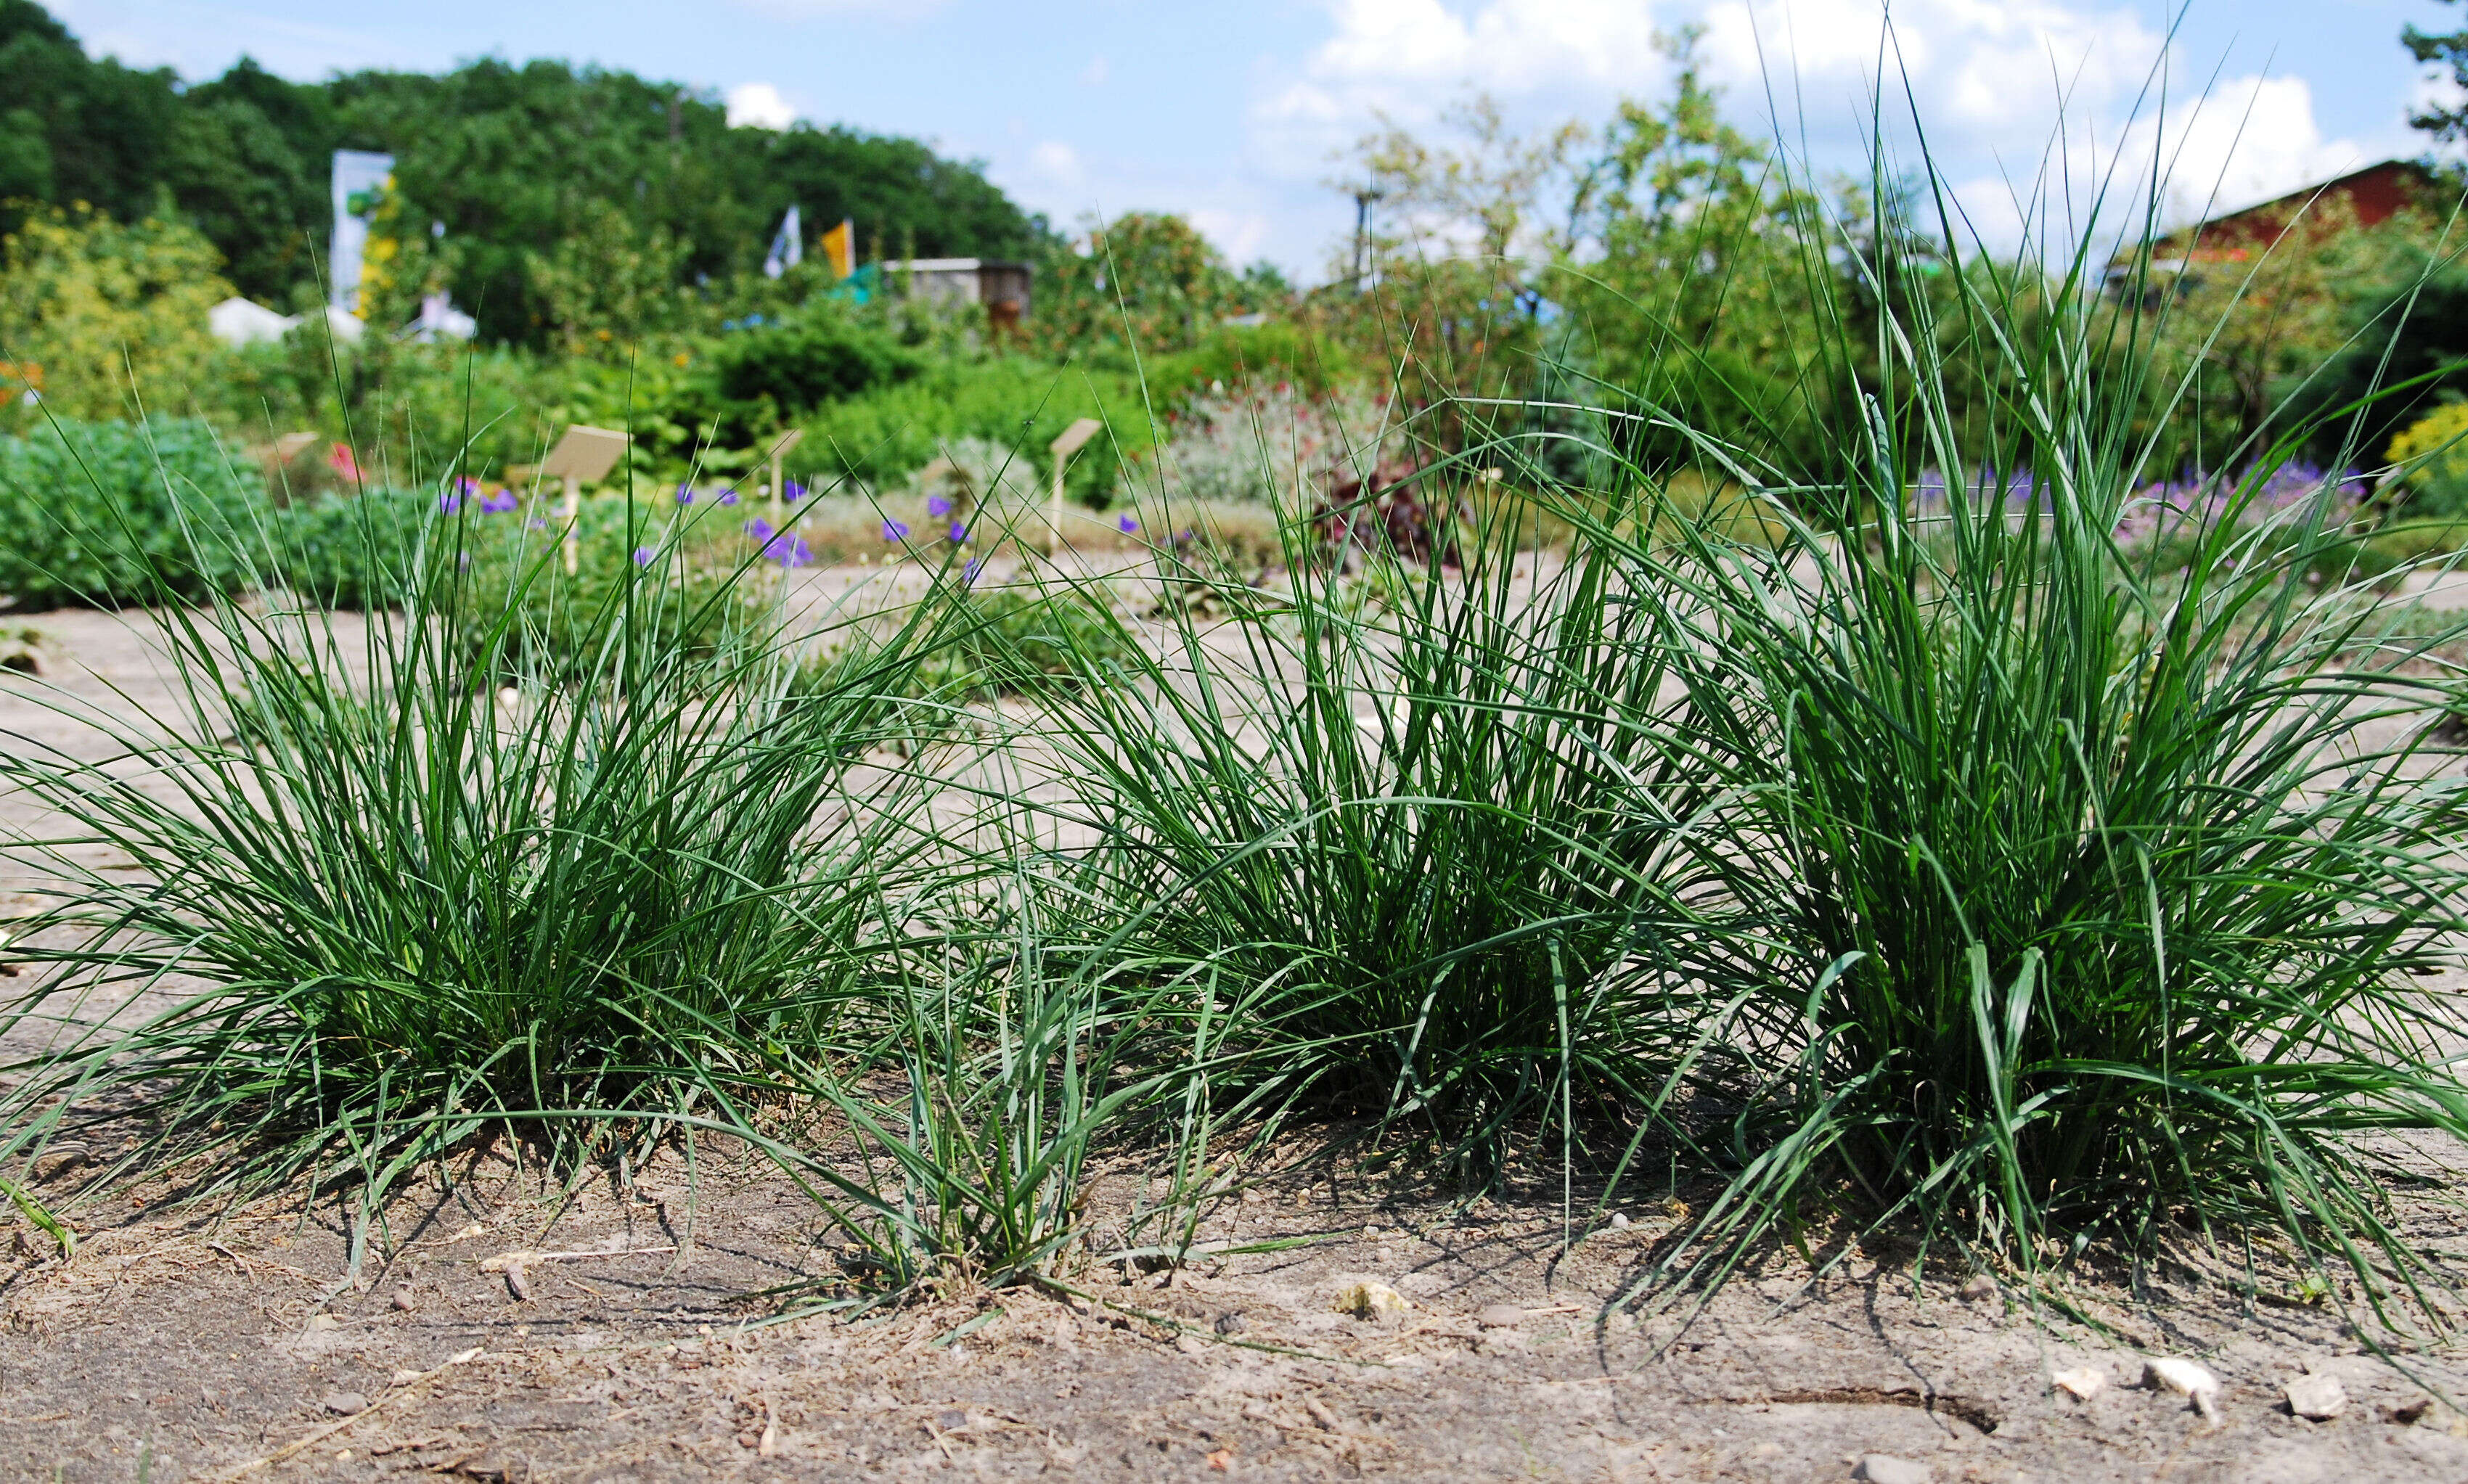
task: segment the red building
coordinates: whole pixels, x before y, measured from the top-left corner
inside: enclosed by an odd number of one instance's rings
[[[2411,204],[2433,200],[2442,181],[2432,170],[2414,161],[2388,160],[2158,237],[2151,244],[2146,263],[2139,250],[2127,250],[2112,261],[2107,276],[2110,291],[2122,294],[2137,277],[2146,278],[2142,293],[2146,308],[2157,308],[2169,282],[2187,288],[2200,282],[2205,268],[2254,263],[2290,234],[2331,234],[2382,224]]]
[[[2381,224],[2410,204],[2429,197],[2438,181],[2431,170],[2413,161],[2388,160],[2215,217],[2163,238],[2155,247],[2154,257],[2175,259],[2188,264],[2246,262],[2278,242],[2295,226],[2335,231]]]

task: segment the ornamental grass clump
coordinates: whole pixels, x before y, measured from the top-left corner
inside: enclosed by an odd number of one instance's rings
[[[1625,593],[1604,545],[1583,546],[1564,558],[1524,544],[1530,533],[1508,518],[1481,520],[1452,546],[1460,571],[1375,541],[1347,576],[1320,546],[1317,525],[1289,511],[1281,523],[1291,586],[1269,592],[1164,560],[1181,584],[1206,583],[1214,601],[1168,604],[1163,632],[1108,659],[1113,683],[1046,691],[1040,733],[1082,804],[1064,812],[1098,842],[1088,855],[1086,940],[1161,974],[1199,970],[1238,1012],[1220,1091],[1374,1116],[1420,1132],[1467,1178],[1497,1179],[1514,1140],[1608,1114],[1625,1130],[1662,1103],[1695,1015],[1695,987],[1726,945],[1702,931],[1699,903],[1718,879],[1692,834],[1724,793],[1693,761],[1662,696],[1673,673],[1653,636],[1660,621]],[[1417,475],[1445,490],[1479,476],[1453,461]]]
[[[1722,1275],[1752,1241],[1826,1205],[1863,1224],[1902,1218],[2027,1268],[2193,1234],[2266,1245],[2314,1279],[2328,1266],[2359,1276],[2375,1301],[2432,1273],[2396,1215],[2394,1192],[2446,1193],[2443,1172],[2468,1129],[2455,1002],[2421,976],[2457,967],[2468,896],[2457,767],[2428,745],[2449,681],[2432,656],[2464,631],[2378,636],[2363,586],[2318,581],[2346,541],[2347,494],[2330,478],[2286,499],[2260,475],[2227,488],[2219,510],[2174,532],[2182,569],[2169,574],[2125,544],[2155,452],[2137,405],[2183,389],[2115,383],[2091,368],[2134,363],[2140,310],[2101,298],[2090,246],[2050,273],[2062,312],[2022,313],[1965,267],[1948,234],[1955,298],[1891,300],[1873,350],[1883,365],[1829,467],[1785,470],[1704,442],[1792,534],[1774,548],[1727,542],[1685,522],[1655,522],[1675,538],[1629,551],[1626,579],[1671,617],[1673,668],[1733,802],[1714,819],[1741,907],[1738,1041],[1763,1067],[1744,1092],[1727,1190],[1655,1270],[1660,1280]],[[1986,467],[1981,485],[1943,487],[1917,516],[1907,498],[1921,469]],[[2305,429],[2241,464],[2282,469]],[[1951,388],[1992,389],[1966,411]]]
[[[43,705],[111,741],[102,763],[27,737],[0,748],[0,779],[49,813],[17,856],[57,884],[12,951],[36,976],[0,1020],[19,1047],[0,1122],[21,1151],[80,1117],[136,1117],[147,1133],[107,1172],[194,1164],[207,1187],[340,1172],[381,1190],[394,1172],[477,1130],[513,1125],[575,1158],[611,1131],[631,1140],[768,1085],[763,1067],[775,1049],[812,1039],[876,971],[886,908],[921,859],[904,774],[862,766],[910,678],[917,617],[821,683],[801,674],[770,628],[732,625],[714,653],[693,642],[698,624],[636,621],[679,599],[667,548],[569,615],[545,671],[531,599],[561,568],[557,544],[544,541],[506,586],[464,569],[459,515],[434,514],[387,617],[361,623],[280,605],[153,609],[172,693],[160,709],[42,691]]]

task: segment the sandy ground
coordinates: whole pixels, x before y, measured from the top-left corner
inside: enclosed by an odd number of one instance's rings
[[[716,1168],[707,1154],[692,1202],[677,1160],[654,1166],[628,1195],[596,1185],[560,1199],[493,1160],[398,1199],[355,1286],[338,1211],[281,1203],[220,1219],[149,1217],[125,1200],[98,1213],[74,1263],[22,1258],[0,1281],[11,1341],[0,1363],[0,1467],[10,1477],[114,1480],[250,1477],[351,1479],[428,1473],[501,1479],[899,1478],[927,1473],[980,1477],[1822,1480],[2441,1480],[2468,1478],[2468,1443],[2420,1384],[2361,1350],[2325,1310],[2236,1304],[2157,1278],[2115,1299],[2113,1339],[2030,1314],[2011,1294],[1948,1280],[1924,1286],[1862,1257],[1814,1290],[1789,1261],[1747,1273],[1690,1324],[1602,1317],[1670,1221],[1654,1208],[1563,1250],[1557,1208],[1532,1191],[1457,1212],[1312,1162],[1267,1173],[1223,1221],[1248,1243],[1282,1234],[1310,1244],[1153,1275],[1099,1265],[1076,1275],[1085,1295],[971,1288],[858,1316],[791,1319],[751,1290],[834,1276],[837,1243],[812,1208],[760,1169]],[[2173,1394],[2134,1387],[2144,1354],[2196,1355],[2226,1381],[2217,1427]],[[2350,1401],[2328,1424],[2290,1416],[2280,1389],[2310,1370],[2339,1376]],[[1397,1289],[1409,1308],[1393,1319],[1350,1317],[1335,1307],[1365,1279]],[[2085,1404],[2047,1384],[2053,1373],[2089,1367],[2112,1383]],[[500,1269],[509,1250],[575,1254],[527,1261],[519,1298]],[[2446,1359],[2417,1373],[2451,1393],[2460,1373]]]
[[[1942,1268],[1915,1286],[1905,1253],[1856,1254],[1820,1285],[1788,1253],[1743,1276],[1691,1322],[1605,1316],[1677,1217],[1657,1199],[1565,1246],[1556,1179],[1460,1210],[1410,1185],[1392,1188],[1301,1147],[1268,1160],[1202,1233],[1218,1244],[1296,1239],[1291,1249],[1223,1256],[1168,1274],[1090,1263],[1071,1277],[1085,1295],[966,1284],[899,1307],[789,1319],[762,1290],[839,1278],[838,1241],[812,1204],[762,1166],[663,1157],[624,1192],[601,1181],[560,1195],[496,1155],[421,1178],[372,1231],[354,1282],[343,1209],[292,1197],[239,1211],[157,1210],[144,1189],[89,1209],[74,1262],[26,1235],[0,1267],[0,1477],[74,1480],[439,1476],[516,1480],[964,1477],[1543,1479],[2414,1480],[2468,1480],[2468,1425],[2427,1390],[2468,1399],[2459,1357],[2369,1355],[2337,1312],[2162,1267],[2082,1295],[2108,1333],[2029,1310],[2012,1293]],[[93,700],[155,704],[166,695],[141,632],[111,614],[41,614],[47,679]],[[2218,1425],[2138,1381],[2145,1356],[2197,1357],[2225,1381]],[[2339,1376],[2350,1400],[2328,1423],[2292,1416],[2282,1388],[2311,1371]],[[0,732],[80,741],[0,677]],[[1366,1280],[1395,1289],[1409,1306],[1401,1317],[1353,1317],[1337,1305]],[[2051,1376],[2084,1367],[2109,1383],[2087,1403],[2050,1385]],[[1129,1202],[1129,1175],[1099,1184],[1092,1231]],[[494,1260],[513,1250],[579,1254],[526,1262],[520,1295]],[[57,1188],[78,1179],[67,1160],[46,1171]],[[0,825],[34,822],[0,799]]]

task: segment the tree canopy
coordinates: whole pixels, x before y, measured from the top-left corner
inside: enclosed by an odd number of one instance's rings
[[[322,296],[317,285],[331,224],[328,158],[335,148],[389,151],[397,161],[392,224],[406,235],[438,234],[422,260],[479,319],[485,337],[530,344],[552,336],[559,320],[531,264],[617,214],[641,237],[672,241],[680,285],[747,270],[759,263],[782,212],[797,204],[811,237],[850,217],[869,254],[1045,258],[1058,242],[1042,218],[1024,212],[986,178],[981,162],[947,160],[917,140],[802,123],[783,131],[729,126],[722,104],[706,90],[560,61],[476,60],[443,75],[366,71],[314,82],[290,82],[244,57],[220,78],[185,86],[171,70],[141,71],[93,57],[34,0],[0,0],[0,200],[14,201],[2,227],[27,220],[26,202],[66,208],[83,202],[124,222],[165,212],[183,217],[216,246],[240,292],[286,308]]]

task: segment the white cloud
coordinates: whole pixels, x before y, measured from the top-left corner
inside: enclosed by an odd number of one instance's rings
[[[1818,145],[1858,142],[1876,116],[1871,104],[1882,90],[1887,127],[1914,103],[1932,149],[2020,151],[2034,155],[2063,131],[2110,123],[2131,110],[2156,78],[2165,42],[2130,9],[2076,6],[2058,0],[1898,0],[1890,14],[1875,0],[1717,0],[1705,10],[1704,55],[1710,73],[1760,112],[1771,97],[1782,133]]]
[[[1464,14],[1435,0],[1333,0],[1335,34],[1314,50],[1300,73],[1256,103],[1250,117],[1255,141],[1274,168],[1294,173],[1318,171],[1330,153],[1353,142],[1382,112],[1408,125],[1426,122],[1471,90],[1483,90],[1512,101],[1541,99],[1565,110],[1591,111],[1623,92],[1643,92],[1655,86],[1667,68],[1657,49],[1655,13],[1647,0],[1489,0]]]
[[[729,89],[725,97],[727,124],[731,126],[747,126],[774,130],[786,129],[797,118],[797,110],[789,104],[773,83],[750,80]]]
[[[1028,164],[1031,171],[1049,188],[1067,191],[1080,189],[1085,184],[1085,172],[1076,150],[1068,143],[1053,140],[1038,142],[1029,151]]]
[[[2399,125],[2369,140],[2323,137],[2307,81],[2296,75],[2250,75],[2209,83],[2207,95],[2190,101],[2166,39],[2130,0],[1892,0],[1889,27],[1885,0],[1325,0],[1330,30],[1309,54],[1262,81],[1248,117],[1250,165],[1291,203],[1268,250],[1293,263],[1319,247],[1294,240],[1303,220],[1337,236],[1350,217],[1321,183],[1336,156],[1385,115],[1426,130],[1447,105],[1478,89],[1498,98],[1514,126],[1604,122],[1619,96],[1657,100],[1668,89],[1671,67],[1657,37],[1701,24],[1700,65],[1724,93],[1724,113],[1753,135],[1772,130],[1802,171],[1861,174],[1881,126],[1890,168],[1918,167],[1920,139],[1980,239],[2000,251],[2043,231],[2066,238],[2080,224],[2064,218],[2106,182],[2110,217],[2160,178],[2164,210],[2178,220],[2279,194],[2389,154],[2412,152]]]
[[[1260,211],[1200,206],[1187,213],[1191,223],[1214,243],[1228,262],[1239,266],[1256,261],[1271,239],[1274,222],[1271,215]]]
[[[2205,98],[2130,126],[2121,147],[2122,183],[2150,182],[2157,166],[2164,218],[2178,224],[2270,199],[2367,165],[2377,156],[2355,140],[2323,140],[2315,116],[2310,85],[2303,78],[2249,76],[2218,83]]]

